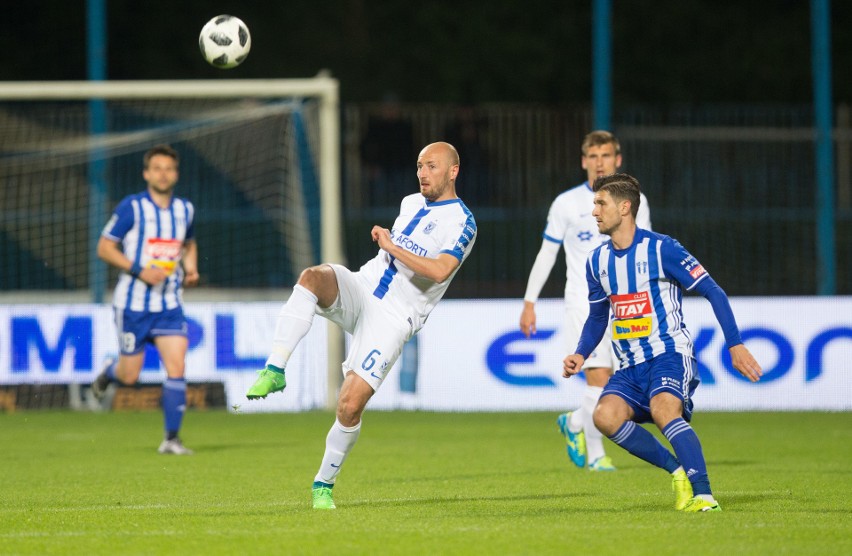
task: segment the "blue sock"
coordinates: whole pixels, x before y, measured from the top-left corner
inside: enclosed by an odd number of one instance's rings
[[[655,436],[645,429],[632,421],[626,421],[610,439],[614,442],[635,456],[651,464],[664,469],[670,473],[674,472],[680,465],[676,458],[659,442]]]
[[[168,378],[164,384],[162,392],[162,403],[165,421],[165,428],[168,439],[176,438],[180,429],[184,412],[186,408],[186,383],[184,378]]]
[[[682,464],[692,485],[694,495],[712,494],[710,487],[706,464],[699,439],[690,425],[683,418],[677,418],[672,421],[661,430],[671,444],[679,460]]]

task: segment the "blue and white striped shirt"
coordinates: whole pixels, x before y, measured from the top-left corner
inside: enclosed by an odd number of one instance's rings
[[[161,208],[154,203],[148,192],[144,191],[124,198],[118,205],[102,233],[102,237],[121,243],[124,254],[134,263],[144,267],[159,266],[169,274],[166,280],[156,286],[151,286],[125,272],[121,274],[114,293],[113,304],[115,308],[143,312],[159,312],[179,307],[182,303],[182,284],[184,273],[180,263],[184,242],[194,239],[194,208],[191,202],[174,196],[168,208]]]
[[[696,259],[678,242],[669,236],[637,228],[632,245],[624,250],[615,249],[610,239],[590,253],[586,266],[590,305],[609,301],[612,342],[620,361],[620,369],[650,360],[664,353],[676,352],[689,356],[693,355],[692,340],[683,320],[682,305],[683,289],[691,290],[710,276]]]

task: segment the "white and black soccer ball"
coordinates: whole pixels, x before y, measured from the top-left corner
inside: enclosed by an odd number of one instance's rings
[[[213,18],[204,25],[199,36],[199,48],[205,59],[213,66],[222,69],[234,68],[243,62],[249,54],[251,46],[251,37],[247,26],[239,18],[229,15],[220,15]]]

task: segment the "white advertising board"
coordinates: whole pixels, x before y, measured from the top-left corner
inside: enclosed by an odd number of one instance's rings
[[[416,367],[416,382],[412,380],[412,372],[400,363],[371,402],[373,408],[407,408],[460,411],[543,410],[563,411],[579,406],[584,382],[581,377],[561,378],[562,358],[576,346],[567,346],[562,336],[564,309],[563,300],[541,300],[537,305],[538,335],[526,340],[518,329],[521,300],[458,301],[446,299],[439,304],[418,336],[419,363]],[[703,298],[689,296],[684,301],[684,317],[694,341],[702,382],[694,398],[697,410],[852,410],[852,297],[734,298],[730,300],[745,342],[761,364],[766,375],[755,385],[740,377],[730,365],[722,334],[709,303]],[[416,383],[416,389],[399,386],[407,381]]]
[[[562,300],[542,300],[537,304],[538,334],[527,340],[518,330],[521,300],[444,300],[438,305],[414,343],[408,346],[370,405],[370,409],[417,409],[439,411],[563,411],[579,406],[584,383],[581,377],[561,378],[561,361],[570,348],[562,337],[563,307]],[[764,379],[755,385],[744,380],[730,366],[722,335],[708,301],[690,296],[684,300],[685,321],[692,334],[702,381],[695,396],[696,410],[852,410],[852,297],[732,298],[731,303],[745,342],[764,368]],[[192,303],[188,307],[190,349],[187,358],[187,378],[191,381],[223,381],[230,406],[239,405],[241,411],[299,411],[326,407],[327,388],[327,321],[319,316],[288,365],[287,391],[249,404],[243,395],[268,354],[280,303]],[[88,304],[60,305],[0,305],[0,384],[90,383],[105,357],[118,352],[111,307]],[[164,375],[155,356],[148,356],[142,382],[160,382]]]
[[[272,396],[248,404],[244,394],[256,378],[255,371],[263,367],[271,344],[280,302],[258,303],[194,303],[187,306],[189,349],[187,356],[186,377],[189,382],[220,382],[224,384],[229,406],[239,405],[242,412],[265,411],[295,411],[325,407],[327,392],[327,320],[317,318],[310,332],[293,355],[288,365],[288,386],[285,395]],[[0,384],[90,383],[99,371],[105,357],[117,355],[118,345],[111,307],[92,304],[68,305],[0,305]],[[161,382],[165,375],[153,348],[149,348],[139,382]]]

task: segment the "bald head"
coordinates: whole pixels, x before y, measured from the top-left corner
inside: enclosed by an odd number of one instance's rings
[[[459,156],[457,150],[451,144],[444,142],[437,142],[428,145],[421,150],[417,162],[417,172],[420,183],[421,193],[431,202],[448,199],[456,197],[455,188],[455,180],[459,170]]]
[[[435,142],[424,147],[421,151],[419,158],[423,158],[426,153],[430,153],[433,157],[441,157],[445,159],[449,165],[459,165],[460,163],[459,154],[454,146],[446,142]]]

